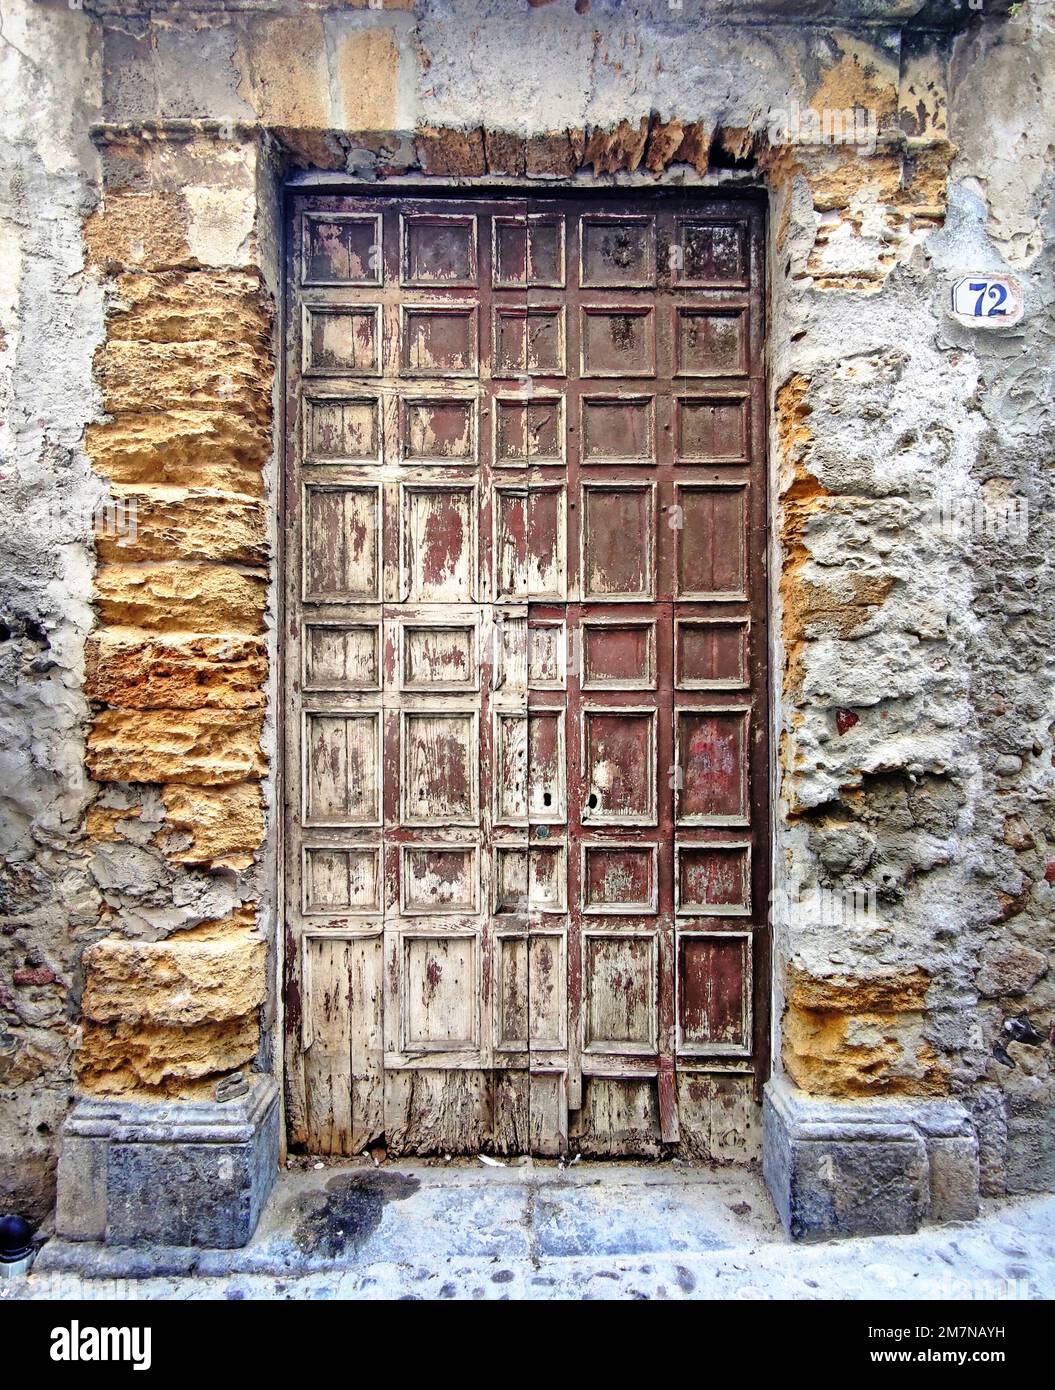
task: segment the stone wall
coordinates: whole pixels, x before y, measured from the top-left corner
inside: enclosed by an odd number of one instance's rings
[[[400,177],[768,187],[771,201],[770,337],[775,629],[775,1052],[790,1081],[812,1096],[958,1097],[973,1113],[988,1191],[1054,1184],[1052,1059],[1052,697],[1051,88],[1055,40],[1047,1],[977,18],[964,7],[832,3],[830,22],[759,3],[737,28],[727,6],[450,0],[374,5],[88,3],[85,12],[19,0],[4,17],[13,114],[1,211],[21,254],[0,295],[6,428],[2,486],[10,514],[38,495],[61,497],[77,515],[7,537],[0,656],[4,870],[0,1145],[31,1157],[9,1184],[25,1206],[46,1207],[53,1139],[73,1082],[100,1095],[204,1095],[234,1066],[274,1069],[276,415],[278,192],[282,175],[315,168],[370,180]],[[984,336],[945,315],[949,278],[979,269],[1012,269],[1026,289],[1027,316],[1016,330]],[[1024,497],[1029,528],[1016,542],[941,520]],[[809,111],[860,113],[853,143],[817,144],[800,123]],[[136,533],[93,536],[83,512],[98,495],[136,511]]]
[[[273,298],[261,271],[257,234],[258,144],[190,138],[154,142],[104,142],[102,201],[84,228],[90,266],[107,290],[106,341],[94,360],[106,418],[90,425],[85,444],[96,472],[107,480],[118,514],[136,517],[133,530],[98,537],[95,585],[97,624],[87,644],[85,690],[94,710],[86,762],[99,791],[86,820],[86,837],[104,900],[101,920],[111,933],[84,953],[83,1031],[76,1069],[82,1089],[95,1093],[195,1093],[260,1053],[260,1008],[267,998],[265,904],[274,892],[254,866],[265,832],[263,790],[269,661],[266,625],[271,545],[267,469],[272,450]]]

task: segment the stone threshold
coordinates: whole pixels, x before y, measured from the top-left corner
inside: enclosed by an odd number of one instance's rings
[[[297,1276],[319,1273],[360,1273],[377,1263],[411,1265],[466,1259],[474,1261],[619,1258],[731,1251],[765,1243],[789,1243],[756,1168],[735,1165],[712,1167],[677,1161],[610,1162],[583,1160],[562,1166],[555,1161],[509,1159],[497,1167],[478,1159],[380,1163],[364,1159],[281,1170],[255,1233],[243,1248],[208,1248],[167,1244],[127,1245],[55,1237],[46,1243],[34,1264],[34,1274],[74,1274],[87,1279],[142,1279],[158,1277]]]

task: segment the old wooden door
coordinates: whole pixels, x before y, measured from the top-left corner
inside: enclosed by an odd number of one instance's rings
[[[755,1077],[765,1065],[767,810],[762,222],[755,202],[669,196],[445,198],[300,194],[290,200],[288,299],[286,549],[286,988],[288,1115],[291,1141],[316,1152],[353,1153],[383,1137],[391,1153],[658,1153],[664,1144],[722,1157],[743,1149]]]

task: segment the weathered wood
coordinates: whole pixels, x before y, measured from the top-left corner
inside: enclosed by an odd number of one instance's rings
[[[747,1087],[766,1067],[767,742],[762,213],[751,199],[666,193],[631,198],[342,196],[302,193],[291,199],[286,492],[286,836],[287,1108],[292,1142],[320,1152],[351,1153],[383,1136],[391,1153],[656,1154],[666,1147],[719,1158],[750,1153],[756,1122]]]

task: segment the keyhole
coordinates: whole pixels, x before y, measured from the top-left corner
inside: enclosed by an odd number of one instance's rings
[[[552,794],[548,791],[543,792],[543,804],[547,807],[551,806],[552,802]]]
[[[587,804],[588,808],[593,809],[597,807],[598,803],[598,798],[596,793],[591,793],[587,800]]]

